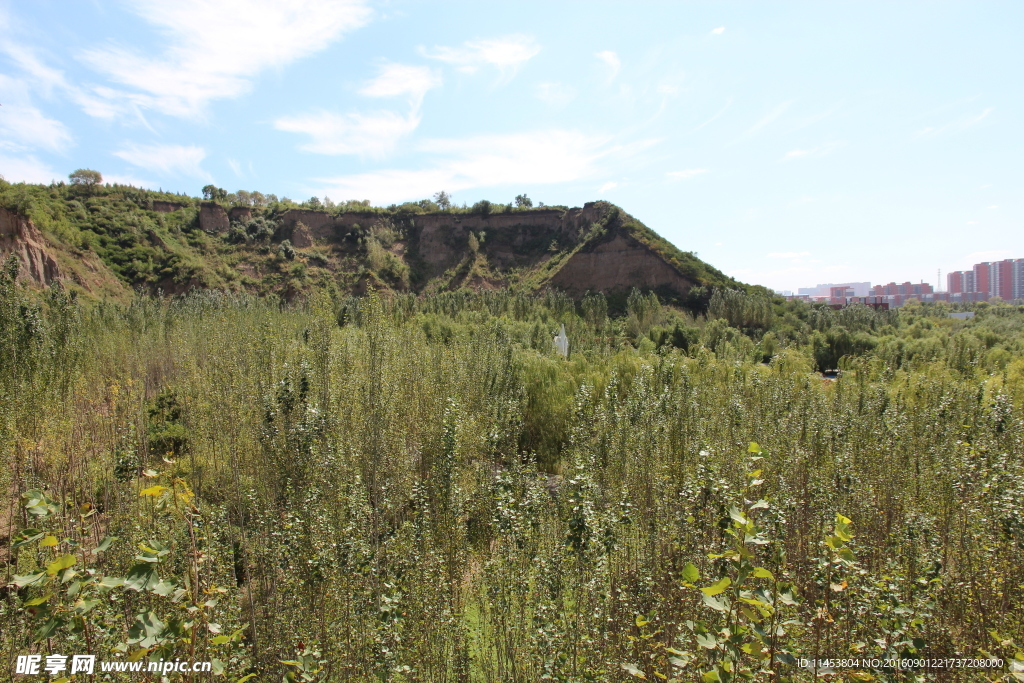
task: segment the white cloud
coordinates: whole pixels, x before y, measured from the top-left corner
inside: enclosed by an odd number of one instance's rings
[[[35,107],[27,104],[12,104],[4,103],[0,117],[0,148],[16,151],[34,148],[42,148],[55,152],[62,151],[72,144],[71,134],[63,123],[47,117]]]
[[[535,96],[542,101],[554,107],[564,107],[576,97],[576,90],[570,86],[557,82],[539,83],[535,90]]]
[[[781,161],[790,161],[807,158],[815,158],[825,156],[835,150],[843,146],[843,142],[832,142],[807,149],[797,149],[789,151],[782,157]]]
[[[433,166],[417,170],[391,169],[338,177],[316,179],[320,187],[310,188],[315,194],[349,198],[369,198],[377,204],[426,197],[442,189],[451,192],[474,188],[508,185],[564,183],[594,176],[598,173],[597,163],[601,158],[616,154],[629,154],[636,148],[609,146],[610,138],[590,136],[575,131],[549,130],[529,133],[483,136],[460,139],[437,139],[425,141],[418,146],[419,151],[432,155],[436,160]]]
[[[791,100],[780,104],[775,107],[740,136],[739,140],[754,135],[759,131],[773,122],[783,115],[793,103]]]
[[[36,148],[41,148],[56,152],[62,151],[72,144],[72,137],[66,126],[59,121],[49,118],[33,105],[29,92],[30,82],[0,74],[0,92],[4,92],[4,99],[0,113],[0,147],[12,151],[20,151]]]
[[[607,66],[608,70],[608,75],[607,79],[610,83],[616,77],[621,69],[621,60],[615,52],[610,50],[606,50],[595,53],[595,56]]]
[[[959,270],[968,270],[972,268],[974,264],[985,262],[997,261],[1013,257],[1013,251],[1002,249],[1004,250],[986,250],[974,252],[967,255],[963,260],[970,264]]]
[[[618,182],[610,181],[605,183],[599,188],[598,193],[603,194],[614,189],[618,186]]]
[[[154,181],[141,179],[131,175],[117,174],[113,174],[103,173],[103,182],[110,184],[129,185],[134,187],[151,189],[159,187],[158,183]]]
[[[392,97],[404,95],[408,95],[414,107],[418,107],[426,93],[430,90],[441,85],[441,78],[436,72],[428,67],[397,64],[384,64],[377,77],[365,85],[358,93],[371,97]]]
[[[915,132],[913,136],[916,139],[933,137],[943,133],[966,129],[979,123],[985,119],[994,111],[994,107],[989,107],[978,114],[964,117],[948,123],[939,126],[927,127]]]
[[[140,145],[134,144],[113,153],[118,157],[137,167],[153,171],[165,176],[177,176],[196,177],[207,179],[211,179],[211,175],[199,166],[207,154],[203,148],[196,146],[170,145],[157,144],[149,145]]]
[[[712,30],[711,33],[714,35],[720,35],[724,33],[725,31],[725,26],[721,26]]]
[[[708,169],[696,168],[694,169],[688,169],[677,171],[667,172],[666,174],[669,178],[677,180],[688,180],[697,176],[708,172]]]
[[[351,154],[366,158],[382,158],[393,151],[401,138],[414,131],[420,123],[420,115],[415,110],[406,116],[386,111],[381,111],[369,114],[353,113],[342,115],[324,111],[302,115],[278,118],[274,123],[275,129],[309,135],[312,140],[300,146],[302,150],[318,154],[339,155]]]
[[[498,38],[467,41],[460,47],[435,46],[432,50],[420,47],[420,53],[426,57],[450,64],[467,73],[474,73],[484,66],[492,66],[498,68],[505,76],[511,76],[524,63],[540,52],[540,46],[529,36],[518,34]]]
[[[241,167],[238,161],[232,158],[228,158],[226,160],[228,165],[237,177],[242,178],[244,175],[242,171]]]
[[[152,57],[118,44],[87,50],[82,57],[91,66],[130,91],[94,88],[88,97],[107,102],[88,102],[82,104],[88,114],[110,118],[118,112],[131,111],[133,107],[152,109],[175,116],[198,116],[210,100],[238,97],[249,89],[251,78],[267,68],[281,67],[320,50],[344,33],[361,27],[369,20],[370,10],[362,0],[292,0],[286,3],[273,0],[137,0],[128,6],[166,37],[168,44],[161,56]]]
[[[48,165],[31,155],[23,157],[11,156],[0,153],[0,174],[9,182],[41,183],[46,184],[64,177],[63,175],[51,169]]]
[[[775,252],[766,254],[768,258],[772,258],[793,259],[811,256],[811,252],[803,251],[801,252]]]

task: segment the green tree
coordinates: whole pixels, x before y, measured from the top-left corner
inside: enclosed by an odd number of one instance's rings
[[[518,208],[532,208],[533,204],[532,200],[525,194],[520,194],[515,197],[515,206]]]
[[[451,197],[446,191],[440,191],[433,196],[434,201],[442,211],[448,211],[451,207]]]
[[[73,185],[91,188],[102,183],[103,179],[101,173],[97,171],[89,169],[77,169],[68,176]]]
[[[202,188],[203,198],[207,200],[216,200],[225,198],[227,195],[227,191],[212,184],[208,184]]]

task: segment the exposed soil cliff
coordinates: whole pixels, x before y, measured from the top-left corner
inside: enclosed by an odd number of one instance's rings
[[[682,295],[697,283],[685,277],[650,248],[627,235],[617,234],[611,240],[602,242],[590,248],[585,247],[570,257],[549,281],[550,285],[576,295],[580,295],[588,291],[601,292],[621,291],[635,287],[643,289],[667,289]]]
[[[16,254],[21,262],[19,276],[43,287],[62,277],[61,269],[49,249],[45,238],[28,218],[0,207],[0,261],[5,261],[12,254]]]
[[[219,233],[226,232],[230,227],[230,220],[227,212],[221,205],[214,202],[205,202],[200,206],[199,221],[201,229],[210,233]]]

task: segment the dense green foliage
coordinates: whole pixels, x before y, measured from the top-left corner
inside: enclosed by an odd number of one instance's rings
[[[1024,450],[1024,311],[1008,304],[979,305],[972,320],[951,320],[946,306],[912,306],[897,312],[817,308],[723,291],[709,296],[709,316],[679,313],[636,291],[615,318],[604,298],[496,292],[313,300],[301,306],[210,291],[172,300],[139,297],[127,305],[80,306],[57,289],[33,299],[6,275],[0,283],[0,445],[7,587],[0,602],[0,659],[31,650],[214,660],[230,679],[348,681],[812,680],[814,673],[793,666],[793,657],[1000,656],[1005,667],[975,674],[997,681],[1024,644]],[[935,681],[930,672],[877,671],[875,681]],[[553,352],[552,336],[563,323],[571,343],[568,360]],[[836,381],[824,380],[814,366],[844,369]]]
[[[489,240],[484,229],[468,237],[463,244],[447,244],[455,253],[462,251],[460,264],[444,273],[431,272],[417,253],[414,228],[403,234],[396,226],[412,228],[420,215],[442,211],[454,215],[520,214],[527,226],[532,212],[547,221],[558,220],[569,207],[536,206],[524,194],[507,204],[482,200],[471,206],[453,206],[448,196],[376,208],[364,199],[338,203],[314,197],[301,203],[256,191],[227,192],[210,184],[203,188],[203,199],[116,185],[101,185],[98,172],[82,169],[72,174],[72,184],[9,184],[0,179],[0,206],[27,216],[49,237],[61,266],[75,274],[65,279],[83,295],[103,298],[88,282],[97,275],[80,266],[91,254],[108,267],[126,295],[136,288],[152,294],[215,288],[259,294],[273,293],[289,299],[319,291],[363,292],[366,286],[419,292],[458,288],[484,279],[534,291],[543,288],[572,255],[623,232],[649,248],[697,286],[688,298],[678,299],[681,292],[661,291],[661,296],[698,313],[707,303],[710,287],[755,291],[698,259],[695,254],[683,251],[607,202],[595,203],[597,218],[578,239],[547,228],[530,232],[526,240],[521,233],[493,231]],[[344,213],[358,224],[298,250],[290,240],[293,221],[284,215],[291,209],[305,209],[337,217]],[[488,266],[485,253],[491,248],[528,257],[531,267],[497,271]],[[218,228],[205,232],[199,218],[204,201],[240,211]]]

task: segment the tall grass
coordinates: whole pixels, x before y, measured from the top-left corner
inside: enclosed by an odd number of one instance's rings
[[[218,660],[231,679],[365,681],[695,680],[730,663],[735,680],[811,680],[812,673],[789,664],[789,656],[1015,655],[1024,640],[1024,478],[1019,377],[1008,370],[990,375],[953,331],[935,336],[944,353],[901,365],[882,353],[847,357],[843,377],[832,383],[810,372],[813,329],[802,346],[780,331],[782,350],[766,365],[751,341],[657,349],[638,327],[657,324],[651,301],[635,301],[627,317],[613,322],[593,298],[580,310],[564,297],[498,293],[314,301],[302,306],[214,293],[83,309],[56,292],[37,307],[7,280],[0,302],[0,444],[5,462],[2,548],[7,582],[42,571],[64,552],[77,559],[74,578],[60,571],[6,591],[0,604],[0,652],[6,658],[29,652],[93,652],[110,659],[136,653]],[[157,564],[159,576],[182,593],[96,587],[99,602],[85,613],[68,588],[90,576],[128,577],[155,542],[170,550]],[[42,526],[58,545],[16,544],[21,528]],[[551,335],[564,322],[573,345],[567,361],[551,351]],[[33,489],[52,502],[53,511],[35,519],[22,496]],[[934,680],[933,673],[877,672],[878,680]],[[148,641],[137,614],[160,618]],[[90,552],[107,536],[117,537],[103,553]]]

